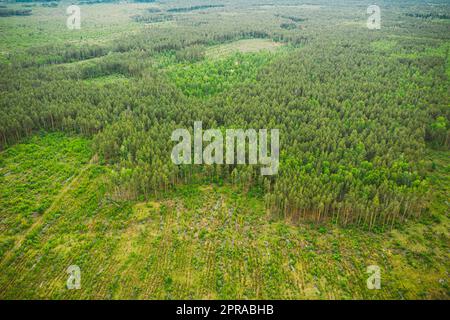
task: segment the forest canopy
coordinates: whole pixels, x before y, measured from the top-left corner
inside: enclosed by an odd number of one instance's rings
[[[254,11],[255,4],[232,12],[228,2],[218,4],[184,7],[164,6],[129,17],[137,22],[161,24],[156,28],[144,28],[130,36],[99,44],[45,44],[29,48],[2,63],[0,110],[0,145],[4,148],[42,129],[80,134],[93,139],[95,152],[114,170],[114,193],[118,199],[133,199],[153,195],[201,177],[209,181],[228,181],[247,190],[258,188],[264,195],[267,209],[279,216],[317,221],[332,220],[339,223],[386,226],[426,211],[429,186],[420,164],[426,144],[439,148],[449,148],[448,70],[449,24],[417,21],[417,17],[425,17],[417,3],[417,12],[411,15],[411,8],[399,7],[385,14],[382,31],[374,32],[362,27],[356,27],[338,15],[332,5],[318,8],[301,6],[288,9],[270,7],[266,10]],[[211,128],[280,129],[282,146],[280,172],[276,177],[261,178],[258,166],[234,165],[210,166],[176,166],[170,162],[170,133],[177,128],[191,128],[194,120],[201,121]],[[270,39],[284,46],[274,52],[234,53],[225,57],[213,58],[207,55],[208,48],[243,39]],[[351,2],[346,9],[347,19],[359,19],[364,23],[364,13],[351,8]],[[94,79],[112,77],[120,80],[98,85]],[[410,28],[415,28],[418,37],[408,37]],[[398,19],[406,19],[405,24],[398,26]],[[188,19],[181,12],[192,11]],[[430,13],[442,18],[442,13]]]

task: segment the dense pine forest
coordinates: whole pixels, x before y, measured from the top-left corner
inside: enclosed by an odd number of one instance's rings
[[[80,1],[81,29],[70,30],[66,25],[68,1],[3,2],[0,11],[0,261],[0,298],[137,298],[141,299],[204,298],[271,298],[374,299],[449,298],[449,246],[450,152],[450,4],[446,1],[399,0],[377,2],[381,9],[381,29],[367,28],[369,1],[337,0],[333,1],[269,0],[141,1],[125,3],[110,1]],[[280,129],[280,166],[276,176],[260,175],[261,164],[175,165],[171,160],[171,133],[180,127],[193,131],[194,121],[202,121],[204,128]],[[366,267],[375,264],[382,268],[382,290],[366,290]],[[70,291],[64,286],[69,265],[81,266],[82,289]]]

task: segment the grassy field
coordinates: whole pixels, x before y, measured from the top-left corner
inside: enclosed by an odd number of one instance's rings
[[[237,52],[247,53],[258,52],[263,50],[274,51],[283,44],[266,39],[245,39],[226,44],[224,44],[210,47],[206,52],[206,57],[211,58],[221,58],[229,56]]]
[[[59,134],[36,136],[25,144],[20,144],[1,153],[0,170],[0,193],[1,199],[0,203],[1,231],[2,235],[13,235],[20,234],[24,231],[47,210],[56,197],[61,191],[78,173],[80,166],[86,163],[89,158],[89,150],[87,146],[87,141],[77,138],[66,138]]]
[[[428,160],[434,162],[431,180],[436,196],[432,203],[431,213],[420,221],[411,221],[388,232],[373,233],[351,228],[339,228],[333,225],[294,225],[269,216],[265,209],[262,197],[255,190],[247,193],[229,185],[203,184],[184,186],[161,197],[142,202],[114,202],[108,192],[110,168],[87,161],[90,156],[85,140],[51,134],[33,137],[29,142],[14,146],[1,154],[1,190],[9,190],[7,200],[14,203],[13,209],[28,206],[31,199],[23,194],[40,194],[40,185],[27,184],[26,189],[11,186],[12,181],[45,180],[57,184],[48,195],[36,203],[46,203],[40,217],[34,218],[32,227],[24,229],[9,229],[8,234],[2,233],[2,249],[0,285],[0,299],[22,298],[69,299],[77,298],[198,299],[202,298],[295,299],[350,299],[361,298],[380,299],[449,298],[448,275],[448,202],[449,186],[449,152],[430,152]],[[381,269],[381,290],[367,290],[366,285],[368,265],[378,265]],[[67,269],[71,264],[81,267],[81,290],[66,289]],[[42,175],[68,156],[75,167],[67,173],[53,170],[42,180]],[[16,161],[24,157],[34,159],[34,165],[26,161]],[[38,162],[44,164],[30,171]]]

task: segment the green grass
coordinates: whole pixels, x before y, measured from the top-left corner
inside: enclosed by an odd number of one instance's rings
[[[279,57],[280,53],[273,53],[266,51],[255,53],[235,53],[221,59],[208,58],[196,63],[173,63],[168,66],[166,72],[168,76],[187,96],[202,97],[208,97],[225,91],[237,85],[243,85],[255,82],[259,70],[264,66],[272,61],[275,57]]]
[[[239,189],[226,185],[195,184],[181,187],[161,197],[142,202],[114,202],[109,195],[109,168],[95,164],[87,164],[88,153],[83,146],[80,151],[83,167],[78,166],[78,176],[68,190],[63,190],[38,222],[27,232],[21,245],[13,247],[3,240],[1,246],[8,254],[0,261],[0,299],[24,298],[83,299],[91,298],[182,299],[218,298],[227,299],[243,298],[256,299],[347,299],[364,298],[371,299],[392,298],[396,299],[433,298],[449,299],[448,277],[448,230],[449,152],[430,151],[429,162],[431,182],[435,191],[429,214],[420,221],[411,221],[389,232],[373,233],[351,228],[340,228],[330,224],[318,225],[293,225],[273,218],[265,211],[263,200],[257,193],[244,194]],[[60,147],[73,145],[76,138],[65,138],[56,134],[32,138],[31,143],[14,146],[2,153],[2,169],[8,164],[27,162],[43,163],[49,154],[71,153]],[[381,267],[381,290],[370,291],[366,287],[366,267],[374,264]],[[66,269],[74,263],[81,268],[81,290],[68,290],[65,286],[67,278]],[[15,180],[40,179],[42,170],[29,171],[17,168]],[[15,206],[27,201],[17,193]],[[0,188],[6,188],[4,177],[0,182]],[[7,231],[2,229],[2,240]],[[36,152],[35,148],[47,151]]]
[[[381,41],[376,41],[371,43],[371,47],[377,51],[388,52],[392,51],[397,45],[397,43],[396,41],[388,40],[379,40]]]
[[[229,43],[213,46],[207,49],[206,54],[207,58],[223,58],[231,55],[237,52],[246,53],[257,52],[265,50],[272,51],[272,52],[279,48],[283,44],[272,41],[268,39],[244,39],[242,40],[236,41]]]
[[[41,136],[35,136],[25,143],[20,144],[8,149],[0,154],[0,214],[1,220],[0,229],[3,236],[14,236],[26,230],[50,205],[57,194],[77,173],[82,165],[89,161],[90,153],[86,139],[74,137],[68,138],[60,134],[50,134]]]
[[[226,91],[236,86],[254,83],[259,72],[262,68],[276,59],[282,59],[285,55],[293,50],[294,46],[285,46],[267,39],[245,39],[224,44],[207,47],[205,50],[205,57],[201,61],[195,62],[182,62],[178,61],[174,53],[159,54],[155,59],[154,67],[163,70],[169,78],[176,86],[180,88],[185,95],[200,98],[208,98],[212,96]]]

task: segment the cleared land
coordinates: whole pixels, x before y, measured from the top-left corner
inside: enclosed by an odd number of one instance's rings
[[[71,30],[67,28],[66,23],[68,16],[66,13],[67,5],[61,5],[55,8],[47,8],[39,6],[35,6],[31,8],[33,13],[31,16],[23,17],[18,16],[6,17],[0,19],[0,41],[2,45],[2,49],[1,53],[4,57],[8,57],[16,50],[25,50],[37,46],[70,44],[87,45],[97,44],[108,42],[120,37],[124,34],[130,34],[142,28],[142,25],[134,22],[130,19],[131,15],[142,12],[149,5],[141,4],[98,4],[81,6],[81,30]],[[11,5],[7,8],[23,8],[18,5]]]
[[[141,202],[113,202],[107,191],[109,167],[86,163],[87,153],[83,151],[82,164],[73,174],[78,176],[69,183],[71,188],[60,187],[48,202],[50,206],[43,214],[38,224],[24,234],[25,240],[19,246],[7,245],[10,238],[14,244],[15,235],[2,236],[2,258],[1,263],[0,298],[138,298],[143,299],[246,298],[303,298],[445,298],[448,291],[448,285],[445,280],[449,264],[447,257],[448,245],[445,239],[449,224],[442,201],[449,190],[449,178],[442,175],[449,170],[449,152],[431,153],[437,168],[431,173],[433,185],[437,192],[432,215],[421,221],[408,223],[399,229],[383,233],[372,233],[350,228],[343,229],[330,225],[316,226],[303,224],[299,226],[271,218],[265,210],[262,196],[257,192],[243,194],[236,188],[228,185],[198,184],[182,187],[161,197]],[[5,177],[11,162],[22,155],[43,163],[47,153],[58,154],[61,146],[73,146],[84,140],[53,135],[32,138],[29,143],[16,145],[1,155],[1,189],[11,188]],[[383,290],[370,291],[366,289],[367,269],[368,263],[381,266]],[[82,289],[69,291],[65,287],[67,278],[66,269],[73,264],[80,266],[82,274]],[[30,171],[20,166],[14,174],[16,180],[37,179],[45,169]],[[7,197],[18,206],[26,205],[27,201],[20,190],[12,190]],[[39,190],[38,186],[28,185],[27,193],[32,194]]]
[[[245,39],[226,44],[215,46],[208,48],[206,52],[206,56],[210,58],[220,58],[225,57],[237,52],[245,53],[258,52],[262,50],[274,51],[278,48],[283,44],[266,39]]]

